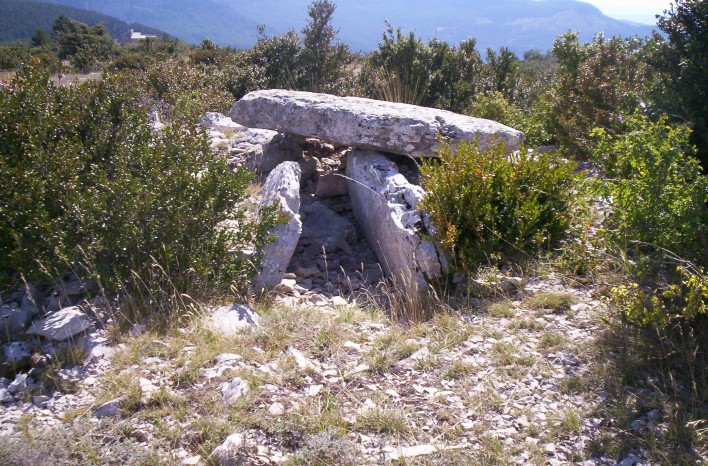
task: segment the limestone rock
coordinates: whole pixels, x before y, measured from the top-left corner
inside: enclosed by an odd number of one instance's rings
[[[302,211],[303,215],[303,227],[301,244],[308,246],[312,249],[313,256],[322,252],[323,247],[327,252],[333,252],[339,249],[348,254],[352,254],[351,244],[356,240],[356,231],[352,223],[334,212],[321,202],[315,201],[303,207]]]
[[[411,184],[399,173],[395,164],[384,155],[373,151],[352,150],[347,156],[347,175],[350,179],[349,189],[354,215],[379,260],[386,274],[399,280],[401,285],[408,287],[416,287],[424,285],[426,281],[439,276],[448,269],[447,260],[430,241],[422,240],[421,233],[427,221],[416,207],[425,192],[421,188]]]
[[[218,112],[209,112],[205,114],[200,123],[201,126],[224,133],[231,131],[238,131],[243,127],[236,123],[230,118]]]
[[[277,238],[263,248],[261,269],[256,277],[254,285],[258,291],[273,288],[279,284],[284,275],[302,232],[302,224],[299,213],[300,207],[300,182],[301,170],[299,165],[295,162],[284,162],[274,169],[266,179],[263,189],[262,206],[276,205],[280,212],[286,216],[288,223],[276,225],[269,235]]]
[[[239,399],[247,395],[249,391],[248,382],[239,377],[235,377],[231,382],[224,382],[221,387],[222,395],[225,401],[230,405],[235,403]]]
[[[22,341],[20,342],[12,342],[3,346],[0,356],[0,376],[4,376],[28,368],[31,364],[32,349],[29,342]]]
[[[208,463],[220,466],[234,466],[247,464],[247,458],[243,455],[245,446],[245,440],[243,435],[239,433],[235,433],[226,438],[223,444],[214,449],[208,458]]]
[[[27,332],[29,334],[42,336],[50,340],[57,341],[62,341],[73,337],[83,332],[89,328],[91,323],[87,316],[76,306],[71,306],[57,311],[45,318],[34,322]]]
[[[225,335],[232,335],[244,328],[249,327],[259,327],[259,319],[257,315],[250,306],[242,304],[235,304],[233,305],[219,307],[214,310],[209,319],[209,323],[214,330]]]
[[[121,417],[120,411],[125,400],[127,396],[121,396],[121,397],[114,399],[102,404],[93,411],[94,416],[98,418],[113,417]]]
[[[480,147],[484,148],[496,138],[505,142],[510,150],[516,149],[525,136],[521,132],[496,122],[462,115],[447,111],[399,103],[395,103],[355,97],[340,97],[324,94],[283,90],[263,90],[249,93],[234,105],[230,113],[233,120],[246,126],[273,130],[326,140],[337,146],[349,146],[420,157],[435,157],[439,134],[446,140],[454,141],[479,139]]]
[[[33,310],[26,307],[16,307],[16,305],[0,305],[0,343],[12,341],[19,337],[25,330],[25,326],[31,321]]]

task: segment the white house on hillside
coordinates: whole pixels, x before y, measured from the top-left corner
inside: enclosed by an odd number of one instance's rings
[[[120,38],[119,43],[123,45],[136,42],[143,39],[152,38],[158,38],[154,35],[144,34],[133,29],[131,29],[122,34]]]

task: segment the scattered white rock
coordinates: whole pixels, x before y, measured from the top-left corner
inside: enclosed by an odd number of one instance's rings
[[[28,388],[29,383],[27,374],[17,374],[13,382],[7,387],[7,391],[11,394],[19,394],[25,392]]]
[[[225,440],[223,444],[215,448],[208,457],[208,463],[220,466],[235,466],[241,464],[245,464],[239,453],[240,453],[245,443],[243,434],[238,433],[233,433]]]
[[[57,341],[63,341],[78,335],[88,329],[92,325],[87,316],[76,306],[72,307],[64,308],[57,311],[45,318],[34,322],[27,332],[29,334],[42,336],[50,340]]]
[[[268,411],[271,415],[278,416],[283,415],[285,412],[285,408],[283,404],[278,402],[274,403],[269,406]]]
[[[125,396],[119,397],[104,403],[98,407],[93,411],[94,415],[98,418],[111,417],[120,417],[120,411],[124,402],[126,398]]]
[[[295,348],[290,347],[287,353],[294,358],[297,365],[301,370],[308,371],[315,371],[316,367],[314,363],[307,358],[301,351]]]
[[[209,318],[209,323],[213,330],[224,335],[233,335],[245,328],[252,327],[259,327],[260,324],[258,316],[250,306],[243,304],[232,304],[234,305],[222,306],[214,309]]]
[[[222,395],[227,404],[233,404],[239,399],[247,395],[249,391],[248,382],[243,379],[239,377],[235,377],[231,382],[224,382],[221,386]]]

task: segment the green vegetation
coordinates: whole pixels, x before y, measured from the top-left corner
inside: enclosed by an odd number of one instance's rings
[[[573,190],[576,181],[573,164],[562,159],[553,152],[540,153],[528,152],[524,148],[509,156],[503,143],[492,144],[485,150],[480,150],[476,143],[463,142],[455,147],[443,142],[438,151],[438,159],[425,160],[421,168],[422,183],[428,194],[423,198],[422,209],[429,213],[437,229],[434,236],[443,246],[460,270],[473,270],[481,263],[496,262],[526,253],[536,254],[539,248],[552,245],[562,238],[570,222],[570,212],[574,197]]]
[[[363,347],[357,364],[335,375],[343,384],[399,377],[407,365],[465,387],[487,356],[497,372],[514,381],[547,369],[544,358],[576,349],[577,342],[553,323],[586,312],[569,312],[579,296],[596,293],[609,309],[602,317],[608,335],[587,353],[597,374],[575,373],[556,384],[569,395],[602,390],[609,395],[598,416],[618,422],[590,450],[617,457],[639,438],[652,460],[682,463],[705,439],[706,362],[708,282],[708,182],[700,164],[706,165],[705,90],[707,86],[705,2],[681,0],[658,23],[668,38],[597,38],[582,44],[577,33],[562,34],[548,53],[532,51],[519,58],[509,49],[478,51],[474,38],[456,45],[420,38],[389,26],[378,48],[367,57],[351,53],[331,24],[336,5],[326,0],[311,3],[305,29],[267,37],[264,28],[250,50],[225,49],[206,39],[194,48],[165,37],[119,47],[109,37],[110,28],[61,17],[0,48],[0,79],[0,284],[5,292],[24,281],[52,281],[69,271],[97,280],[101,292],[122,298],[122,310],[191,320],[198,302],[244,290],[255,265],[238,259],[238,250],[263,246],[274,217],[266,213],[257,221],[245,215],[244,198],[253,175],[232,167],[209,149],[205,134],[194,126],[206,111],[226,112],[234,100],[255,89],[288,88],[416,103],[493,119],[525,131],[527,147],[512,153],[498,142],[481,151],[476,141],[440,145],[437,158],[422,162],[423,207],[438,228],[430,233],[453,260],[457,296],[438,291],[416,301],[397,295],[394,283],[381,287],[393,316],[410,325],[362,337],[364,311],[342,310],[336,319],[313,310],[277,306],[262,312],[262,327],[225,340],[204,329],[189,331],[161,350],[152,345],[156,333],[138,339],[114,360],[123,369],[138,367],[146,354],[175,360],[174,390],[187,390],[219,353],[236,351],[252,364],[272,364],[273,372],[234,368],[253,393],[227,411],[218,400],[206,400],[197,419],[188,419],[187,401],[165,390],[144,403],[133,377],[115,372],[101,401],[126,393],[121,431],[98,448],[60,436],[45,456],[54,462],[97,462],[106,453],[118,458],[136,447],[129,418],[154,424],[159,440],[172,448],[183,437],[191,454],[207,453],[237,426],[259,429],[293,447],[292,464],[356,463],[349,433],[376,434],[422,441],[414,409],[373,397],[364,410],[354,392],[326,393],[275,417],[253,402],[267,384],[278,383],[299,391],[316,380],[311,372],[299,373],[293,358],[284,354],[291,346],[338,368],[348,339]],[[591,287],[562,293],[504,287],[506,276],[536,267],[566,285]],[[510,322],[508,329],[535,338],[531,350],[502,339],[500,328],[481,328],[456,315],[479,313],[483,319]],[[584,430],[584,413],[570,406],[554,419],[558,435],[573,436]],[[630,424],[649,409],[666,418],[667,432],[633,433]],[[449,349],[489,339],[487,354],[449,360]],[[66,391],[55,372],[85,354],[56,354],[55,368],[47,372],[47,384]],[[499,411],[510,406],[492,387],[469,398]],[[500,463],[510,453],[499,439],[487,439],[482,456]],[[436,434],[454,438],[455,415],[440,409]],[[94,82],[78,84],[54,72],[104,71]],[[146,115],[157,108],[168,126],[155,132]],[[14,443],[2,440],[0,458],[17,463]],[[86,439],[102,427],[76,423],[76,435]],[[155,451],[136,449],[133,458],[153,463]],[[197,353],[182,352],[196,337],[203,345]],[[413,362],[405,360],[424,347],[430,353]],[[181,420],[170,428],[159,423],[167,415]],[[579,161],[594,173],[577,172]],[[488,303],[489,295],[510,300]]]
[[[206,284],[228,288],[233,281],[244,283],[253,266],[238,261],[232,251],[251,245],[263,244],[266,238],[262,227],[245,219],[243,210],[235,207],[244,197],[251,175],[242,170],[232,171],[223,160],[212,153],[203,134],[175,123],[161,133],[153,133],[133,83],[119,76],[98,82],[66,87],[55,87],[37,63],[19,69],[9,88],[0,91],[0,170],[7,180],[0,188],[0,214],[4,220],[0,229],[0,253],[4,258],[0,271],[4,284],[11,283],[23,276],[30,280],[51,280],[69,269],[92,275],[114,291],[131,284],[145,284],[150,292],[167,292],[173,288],[179,293],[202,289]],[[226,220],[237,221],[238,229],[218,228]]]
[[[99,13],[69,6],[53,3],[19,0],[0,0],[0,43],[11,41],[26,41],[31,40],[38,30],[47,33],[51,32],[53,25],[59,17],[63,16],[90,26],[104,25],[112,37],[117,39],[122,34],[132,28],[141,32],[161,37],[165,35],[163,31],[143,24],[133,23],[129,24],[114,17]]]

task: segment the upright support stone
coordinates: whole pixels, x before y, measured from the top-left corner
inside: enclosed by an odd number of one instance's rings
[[[263,198],[261,204],[265,206],[276,205],[280,212],[288,218],[287,223],[279,224],[269,233],[277,239],[263,247],[262,260],[260,270],[254,282],[254,286],[259,292],[273,288],[280,283],[295,250],[302,231],[302,224],[299,213],[300,207],[300,182],[301,170],[299,164],[295,162],[284,162],[276,167],[268,176],[263,187]]]
[[[421,187],[409,183],[403,175],[399,173],[396,164],[381,153],[362,150],[353,150],[347,153],[347,175],[350,179],[349,190],[354,215],[387,275],[396,278],[404,287],[413,288],[424,286],[431,279],[438,277],[449,269],[447,261],[433,243],[422,239],[421,234],[426,222],[417,207],[424,193]]]

